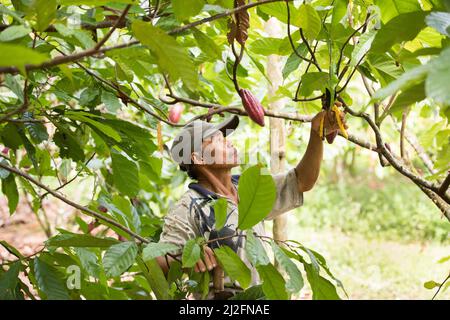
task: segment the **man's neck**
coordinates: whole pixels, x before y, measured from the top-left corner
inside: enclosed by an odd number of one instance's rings
[[[212,191],[220,195],[226,196],[231,199],[237,203],[237,194],[236,189],[233,184],[231,178],[231,168],[217,169],[204,168],[200,170],[198,180],[199,184]]]

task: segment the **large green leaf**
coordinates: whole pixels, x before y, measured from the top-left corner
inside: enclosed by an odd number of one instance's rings
[[[9,211],[11,215],[15,212],[16,209],[18,204],[19,196],[16,183],[15,178],[13,174],[9,174],[5,179],[2,179],[2,193],[7,196],[8,201],[8,205]]]
[[[182,264],[184,268],[190,268],[194,266],[200,258],[201,253],[201,249],[197,242],[196,243],[196,239],[191,239],[186,242],[186,243],[183,250],[182,257]]]
[[[37,31],[41,32],[45,30],[56,16],[56,12],[57,0],[34,0],[32,6],[32,11],[36,16],[36,22],[35,27]]]
[[[426,95],[431,98],[440,103],[446,104],[450,104],[450,89],[449,85],[450,73],[450,48],[448,48],[442,51],[441,55],[430,63],[430,70],[427,78],[425,84]]]
[[[316,11],[311,5],[307,4],[302,4],[299,9],[299,25],[303,30],[305,37],[309,40],[315,39],[320,32],[321,28],[321,19]]]
[[[237,280],[243,289],[247,288],[250,284],[252,279],[250,270],[234,251],[228,246],[223,246],[218,248],[214,249],[215,254],[220,264],[223,268],[228,276],[233,280]]]
[[[366,53],[370,50],[371,46],[376,34],[377,33],[372,31],[362,35],[359,39],[358,43],[355,46],[352,52],[351,61],[351,66],[355,67],[359,61],[363,58]]]
[[[48,58],[43,54],[35,51],[29,48],[13,44],[0,43],[0,67],[14,66],[18,68],[25,74],[25,68],[24,68],[26,64],[39,64],[45,61]]]
[[[200,49],[213,61],[219,59],[221,59],[222,55],[221,49],[220,48],[214,41],[214,40],[204,33],[195,28],[193,30],[194,39],[195,38]]]
[[[157,59],[159,67],[170,75],[172,80],[175,80],[181,78],[186,85],[192,89],[195,89],[198,81],[197,69],[192,62],[186,49],[181,46],[175,39],[168,35],[162,30],[147,23],[137,20],[132,25],[133,33],[137,39],[150,48],[150,49]]]
[[[103,264],[107,277],[115,277],[120,275],[128,269],[135,261],[138,252],[138,248],[135,242],[128,241],[130,242],[124,242],[111,246],[105,253],[103,260]]]
[[[309,96],[315,91],[319,91],[323,92],[324,91],[328,81],[329,77],[328,73],[322,72],[309,72],[302,75],[302,81],[300,89],[300,95],[305,97]]]
[[[263,265],[257,266],[257,270],[263,282],[262,287],[264,293],[268,300],[286,300],[290,298],[286,290],[285,285],[285,281],[280,273],[271,263],[267,265]]]
[[[139,185],[138,168],[135,162],[130,160],[124,156],[116,152],[111,152],[113,176],[114,183],[120,192],[131,197],[135,196],[139,191]]]
[[[290,259],[279,247],[275,242],[272,242],[272,248],[276,259],[283,269],[285,270],[289,277],[289,279],[286,283],[286,288],[289,292],[294,293],[298,293],[302,288],[304,284],[303,278],[301,273],[297,266]]]
[[[87,248],[77,247],[76,246],[75,251],[80,261],[82,268],[91,276],[96,277],[94,278],[99,278],[101,268],[100,267],[99,260],[96,254]]]
[[[33,262],[34,268],[34,272],[35,276],[38,286],[39,290],[45,294],[45,298],[49,300],[69,300],[69,295],[67,291],[66,287],[61,278],[57,269],[51,266],[39,258],[35,258]]]
[[[410,12],[420,11],[421,9],[420,5],[418,0],[375,0],[375,4],[380,8],[381,16],[383,23],[387,22],[394,17],[400,14]]]
[[[179,247],[173,244],[169,243],[149,243],[143,250],[143,260],[146,261],[153,259],[157,257],[166,255],[168,253],[173,253],[178,251]]]
[[[425,99],[425,91],[424,82],[422,82],[401,92],[395,100],[394,104],[389,108],[389,112],[399,118],[402,114],[403,110],[414,103]]]
[[[171,0],[174,13],[176,17],[179,21],[183,21],[190,17],[194,16],[199,13],[205,4],[205,0],[189,0],[188,2],[184,0]]]
[[[270,174],[263,174],[264,167],[257,165],[249,168],[243,172],[239,180],[238,189],[239,199],[238,209],[239,213],[238,222],[238,227],[242,230],[249,229],[264,219],[271,211],[275,202],[276,196],[276,188],[274,180]]]
[[[227,218],[227,207],[228,203],[226,199],[223,198],[219,198],[219,199],[215,201],[214,206],[215,226],[215,228],[217,231],[223,228]]]
[[[15,25],[7,28],[0,33],[0,41],[3,42],[11,41],[17,39],[21,38],[27,35],[32,31],[30,28],[23,25]]]
[[[307,276],[307,278],[313,292],[313,300],[340,300],[339,296],[334,285],[327,279],[319,275],[319,271],[311,264],[303,263]]]
[[[8,271],[3,274],[0,274],[0,300],[16,300],[16,289],[18,282],[19,278],[19,274],[21,267],[21,262],[15,262],[9,266]]]
[[[423,81],[430,69],[429,65],[422,65],[407,71],[403,74],[397,79],[386,86],[380,89],[374,94],[373,99],[375,100],[379,99],[383,99],[387,97],[396,93],[401,90],[406,90],[411,87],[418,84]]]
[[[249,230],[246,234],[245,250],[248,259],[252,264],[254,266],[262,265],[266,265],[270,263],[270,260],[261,242],[258,238],[254,236],[252,230]]]
[[[425,23],[424,19],[427,13],[422,11],[418,12],[411,12],[398,15],[388,22],[378,31],[372,44],[372,51],[379,53],[387,52],[394,44],[406,41],[413,40],[421,30],[425,27]]]
[[[144,263],[142,259],[138,256],[137,262],[144,276],[151,288],[157,299],[166,300],[170,299],[169,292],[169,286],[164,274],[155,258]]]
[[[99,238],[91,235],[83,234],[59,234],[49,239],[45,242],[47,246],[58,247],[94,247],[107,248],[118,243],[118,241],[114,239],[110,238]]]

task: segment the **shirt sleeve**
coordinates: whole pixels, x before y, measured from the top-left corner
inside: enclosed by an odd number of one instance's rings
[[[183,202],[179,201],[173,206],[169,210],[167,214],[164,218],[164,222],[161,233],[159,243],[168,243],[173,244],[179,247],[179,251],[175,254],[181,253],[185,244],[188,240],[196,237],[196,233],[195,231],[193,222],[191,218],[189,207]]]
[[[272,176],[275,182],[277,193],[275,202],[274,206],[272,210],[266,218],[266,220],[271,220],[284,213],[300,206],[303,205],[303,193],[298,190],[297,174],[294,167],[285,173],[277,174]]]

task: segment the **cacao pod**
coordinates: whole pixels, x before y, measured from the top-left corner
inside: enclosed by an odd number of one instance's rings
[[[7,147],[5,147],[2,151],[3,154],[7,155],[9,151],[9,148]]]
[[[252,93],[248,90],[244,89],[240,89],[239,92],[244,108],[247,112],[249,117],[256,123],[261,126],[265,126],[264,119],[264,114],[265,112],[263,107],[261,104]]]
[[[169,113],[169,120],[174,123],[178,123],[181,117],[182,112],[183,110],[183,106],[180,104],[176,104],[170,108]]]
[[[327,135],[326,134],[326,139],[329,144],[332,144],[337,135],[337,133],[339,132],[335,131],[334,132]]]
[[[106,213],[108,211],[107,208],[102,205],[99,205],[97,209],[101,212]]]

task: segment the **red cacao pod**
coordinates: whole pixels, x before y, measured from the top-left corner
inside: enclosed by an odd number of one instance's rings
[[[183,106],[180,104],[176,104],[170,108],[169,113],[169,120],[174,123],[178,123],[181,117],[183,109]]]
[[[2,151],[3,154],[7,155],[9,151],[9,148],[7,147],[5,147]]]
[[[329,144],[332,144],[337,135],[337,133],[339,132],[335,131],[334,132],[327,135],[326,134],[326,139]]]
[[[249,117],[256,123],[261,126],[265,126],[264,119],[264,114],[265,112],[263,107],[261,104],[252,93],[248,90],[244,89],[240,89],[239,93],[245,110],[247,111]]]

